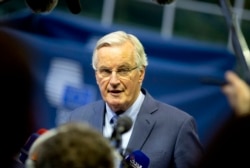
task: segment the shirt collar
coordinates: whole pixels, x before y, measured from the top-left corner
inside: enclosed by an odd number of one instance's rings
[[[139,112],[141,105],[143,102],[145,95],[141,92],[140,91],[139,95],[136,100],[129,109],[127,109],[124,113],[123,112],[120,116],[126,115],[130,117],[132,119],[133,123],[134,123],[137,116]],[[109,122],[113,116],[117,114],[111,110],[107,103],[106,104],[106,116]]]

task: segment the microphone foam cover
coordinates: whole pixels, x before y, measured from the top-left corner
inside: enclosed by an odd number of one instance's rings
[[[162,5],[165,4],[169,4],[175,1],[173,0],[155,0],[157,3]]]
[[[131,118],[127,116],[120,116],[117,121],[117,127],[119,128],[121,128],[124,129],[119,132],[122,134],[128,131],[132,126],[133,122]]]
[[[81,7],[80,0],[66,0],[67,5],[69,9],[71,12],[71,13],[76,14],[77,14],[81,12]]]
[[[58,0],[27,0],[25,1],[28,7],[35,13],[51,12],[56,6],[58,4]]]

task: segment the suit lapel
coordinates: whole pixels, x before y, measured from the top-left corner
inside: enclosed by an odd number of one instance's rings
[[[135,150],[140,149],[142,148],[154,126],[155,122],[154,120],[150,119],[151,118],[147,115],[143,115],[143,116],[138,117],[133,129],[131,137],[128,144],[127,149],[130,150],[134,151]]]
[[[94,125],[98,131],[100,131],[102,133],[104,123],[105,105],[104,101],[100,101],[96,104],[94,105],[96,106],[93,106],[94,111],[92,117],[90,117],[90,118],[92,125]]]
[[[153,129],[156,122],[156,121],[152,115],[156,112],[157,108],[157,104],[156,104],[154,99],[147,93],[145,97],[144,101],[136,119],[136,121],[133,129],[132,134],[127,147],[128,151],[132,151],[137,150],[142,148]]]

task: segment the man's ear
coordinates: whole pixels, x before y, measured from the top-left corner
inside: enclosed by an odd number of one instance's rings
[[[140,69],[139,70],[140,74],[139,79],[139,81],[142,85],[145,75],[145,70],[146,72],[145,67],[144,67]]]

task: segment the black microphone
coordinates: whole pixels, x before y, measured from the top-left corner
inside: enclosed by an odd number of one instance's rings
[[[81,12],[81,7],[80,0],[66,0],[66,3],[69,9],[73,14],[77,14]]]
[[[30,149],[32,145],[39,136],[47,131],[46,129],[42,128],[40,129],[35,133],[32,134],[28,139],[25,144],[21,149],[20,156],[19,154],[19,159],[24,165],[27,158],[28,158],[28,154]]]
[[[122,166],[124,168],[148,168],[149,166],[150,161],[149,157],[145,155],[142,151],[138,150],[134,151],[131,154],[127,155],[123,161]]]
[[[27,6],[35,13],[51,12],[57,5],[58,4],[58,0],[25,0]]]
[[[112,144],[113,143],[114,143],[114,147],[119,148],[121,143],[121,135],[125,133],[131,129],[133,122],[131,118],[127,116],[120,116],[117,120],[117,122],[115,126],[110,139]]]
[[[211,77],[207,76],[209,77],[205,77],[201,79],[201,83],[204,84],[218,86],[222,86],[227,84],[229,83],[225,80],[227,79],[223,79],[216,77]]]
[[[161,5],[170,4],[175,1],[173,0],[153,0],[155,1],[159,4]]]

